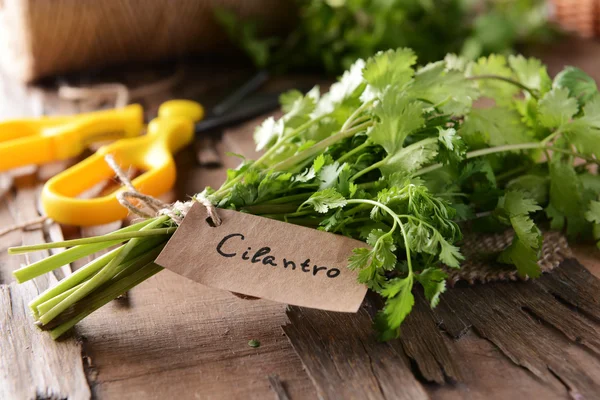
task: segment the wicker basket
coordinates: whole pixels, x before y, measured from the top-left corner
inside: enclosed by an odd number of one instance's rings
[[[0,0],[0,68],[19,80],[30,81],[45,76],[86,68],[96,68],[126,61],[146,61],[175,56],[191,52],[219,50],[227,40],[226,36],[213,17],[213,8],[217,6],[237,11],[243,17],[260,18],[267,26],[277,29],[290,21],[286,17],[291,14],[290,6],[293,2],[274,0],[171,0],[167,1],[155,0]]]

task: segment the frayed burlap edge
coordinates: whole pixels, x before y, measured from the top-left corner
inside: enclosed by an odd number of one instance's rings
[[[460,269],[445,268],[448,275],[448,284],[453,285],[460,281],[465,281],[471,284],[498,281],[508,281],[525,280],[529,278],[519,276],[514,266],[497,262],[498,253],[510,245],[514,236],[514,231],[508,230],[501,234],[478,234],[470,233],[466,235],[460,247],[465,259]],[[558,232],[550,231],[544,233],[544,239],[542,249],[542,255],[538,263],[543,273],[549,272],[560,264],[565,259],[573,256],[565,236]]]

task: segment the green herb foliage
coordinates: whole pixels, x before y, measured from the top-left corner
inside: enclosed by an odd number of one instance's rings
[[[401,47],[412,47],[422,62],[438,60],[450,52],[461,52],[463,56],[471,59],[494,52],[498,53],[511,52],[517,44],[541,41],[549,37],[553,31],[547,21],[547,6],[544,0],[488,0],[482,1],[460,0],[297,0],[298,16],[294,30],[285,38],[260,35],[260,20],[239,21],[235,13],[222,9],[217,10],[216,16],[234,42],[248,54],[258,68],[269,67],[279,71],[293,69],[319,69],[336,74],[348,68],[356,59],[368,57],[380,50]]]
[[[317,87],[304,95],[294,90],[281,97],[284,114],[280,119],[267,118],[256,130],[255,137],[262,156],[255,161],[245,160],[237,169],[228,171],[227,179],[218,190],[207,188],[202,194],[219,207],[236,210],[356,238],[368,244],[353,251],[347,266],[357,272],[358,280],[383,297],[386,303],[375,321],[382,339],[394,338],[414,305],[414,287],[420,284],[432,308],[443,300],[447,268],[459,268],[464,258],[460,250],[462,221],[485,231],[514,230],[514,242],[496,257],[499,262],[513,265],[521,276],[535,278],[541,274],[537,263],[544,242],[539,223],[564,231],[572,237],[600,236],[600,180],[587,168],[598,163],[600,136],[600,98],[594,81],[577,68],[566,68],[553,82],[539,60],[515,56],[494,55],[469,62],[454,55],[417,69],[413,50],[403,48],[379,53],[366,61],[358,60],[322,95]],[[154,248],[171,234],[166,216],[132,229],[150,233],[120,233],[119,239],[131,234],[132,239],[107,260],[84,268],[77,279],[71,277],[31,303],[38,322],[57,336],[106,301],[119,289],[128,288],[156,271],[138,248]],[[15,272],[21,282],[55,267],[60,263],[45,260]],[[96,242],[74,252],[60,255],[62,263],[98,250]],[[486,98],[488,106],[475,108],[473,102]],[[106,247],[116,243],[109,234]]]

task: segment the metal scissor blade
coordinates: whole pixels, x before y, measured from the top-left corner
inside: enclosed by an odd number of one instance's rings
[[[228,112],[222,115],[210,116],[196,124],[195,129],[196,134],[221,128],[248,120],[279,108],[279,93],[266,93],[264,94],[257,94],[247,99]]]

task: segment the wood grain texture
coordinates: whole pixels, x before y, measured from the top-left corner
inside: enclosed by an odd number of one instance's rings
[[[301,363],[281,332],[280,325],[287,322],[283,305],[260,300],[253,301],[241,300],[227,292],[206,288],[169,271],[164,271],[129,292],[130,308],[114,302],[93,314],[80,325],[77,332],[85,337],[85,352],[91,363],[95,378],[92,383],[96,397],[103,399],[161,399],[174,397],[212,399],[250,398],[255,399],[269,398],[273,396],[267,376],[277,373],[288,389],[299,398],[314,398],[314,390],[302,369]],[[259,339],[261,346],[255,349],[248,346],[249,339]]]
[[[46,274],[24,284],[18,285],[14,282],[7,285],[0,285],[0,357],[0,370],[2,374],[0,381],[0,399],[34,399],[38,398],[59,399],[89,399],[91,394],[83,368],[80,345],[72,338],[56,343],[46,333],[41,331],[35,326],[27,305],[38,294],[56,282],[54,274]],[[20,188],[14,200],[9,197],[10,207],[14,214],[14,223],[30,220],[38,215],[36,206],[38,186]],[[38,229],[22,233],[22,244],[43,243],[44,237],[42,230]],[[48,256],[47,252],[30,253],[26,258],[27,263],[34,262]],[[6,253],[2,253],[2,258],[7,258]],[[5,223],[11,220],[3,219]]]
[[[270,384],[273,391],[275,392],[277,400],[290,400],[289,396],[285,387],[283,383],[280,379],[278,375],[269,375],[268,378]]]
[[[542,280],[529,282],[495,283],[454,288],[443,295],[441,301],[442,306],[435,310],[438,322],[456,338],[457,331],[451,332],[446,326],[447,322],[459,317],[462,322],[467,321],[480,336],[492,342],[510,359],[517,365],[521,365],[543,381],[552,382],[556,377],[566,386],[572,398],[594,398],[600,391],[600,360],[591,353],[597,353],[600,326],[555,299],[552,294],[543,289],[543,282],[551,282],[558,292],[569,291],[586,293],[584,288],[596,285],[597,278],[585,271],[584,267],[572,260],[566,260],[552,273],[545,276]],[[598,300],[600,292],[588,293],[594,301]],[[560,279],[566,275],[570,276],[570,280]],[[589,350],[582,351],[581,346]],[[454,321],[454,326],[461,326]]]
[[[378,342],[372,330],[372,319],[364,306],[357,314],[335,313],[289,306],[287,314],[291,321],[283,329],[302,361],[316,388],[319,398],[328,399],[429,399],[428,394],[411,372],[409,362],[402,352],[392,344]]]
[[[401,329],[401,335],[399,340],[407,356],[414,360],[419,371],[425,380],[443,384],[447,381],[452,382],[464,382],[467,369],[450,338],[443,334],[438,327],[435,320],[431,309],[422,292],[418,291],[415,297],[415,304],[412,311],[404,322]]]

